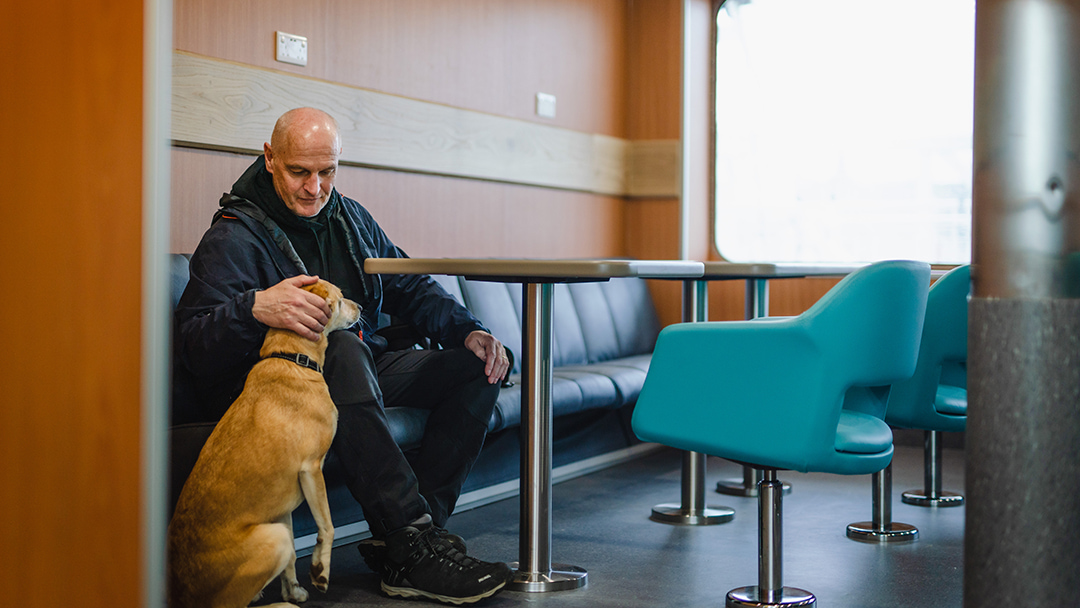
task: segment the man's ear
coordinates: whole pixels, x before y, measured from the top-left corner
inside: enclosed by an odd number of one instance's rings
[[[264,152],[265,166],[268,172],[273,173],[272,160],[273,155],[271,147],[269,143],[264,142]]]

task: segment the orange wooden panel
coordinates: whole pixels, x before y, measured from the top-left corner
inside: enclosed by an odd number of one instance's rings
[[[64,605],[113,608],[142,604],[140,390],[143,59],[143,2],[139,0],[87,3],[46,0],[31,3],[5,2],[0,12],[8,46],[18,58],[3,62],[2,163],[11,180],[5,200],[6,235],[0,240],[4,294],[0,308],[0,332],[6,346],[0,356],[3,392],[0,425],[3,548],[0,552],[0,581],[6,599],[21,606],[49,608]]]
[[[219,207],[219,200],[224,192],[228,192],[235,181],[252,162],[253,157],[236,154],[173,147],[171,155],[171,201],[170,226],[171,234],[170,251],[174,253],[191,253],[210,224],[213,215]]]
[[[174,44],[178,49],[440,103],[589,132],[624,137],[626,125],[626,22],[628,9],[625,0],[419,0],[368,0],[361,2],[266,0],[175,0]],[[309,37],[308,66],[295,66],[274,61],[274,32],[278,30]],[[535,94],[540,91],[557,95],[557,117],[552,120],[534,115]]]
[[[451,105],[595,133],[625,137],[626,105],[627,3],[621,0],[465,0],[461,2],[376,0],[360,3],[317,1],[299,4],[283,0],[241,0],[225,3],[208,0],[176,0],[174,42],[178,49]],[[348,167],[341,170],[339,188],[368,206],[395,240],[414,255],[625,256],[625,206],[619,198],[553,190]],[[207,226],[222,191],[226,191],[250,159],[223,153],[173,150],[172,251],[191,251]],[[308,67],[291,66],[273,61],[273,32],[279,30],[310,37]],[[557,119],[537,119],[533,113],[534,94],[540,90],[558,95]]]
[[[769,306],[768,311],[770,316],[794,316],[800,314],[810,307],[841,279],[835,278],[804,278],[802,279],[778,279],[769,281]],[[709,319],[717,321],[741,320],[745,318],[745,280],[716,281],[709,284]]]
[[[367,206],[393,240],[413,256],[451,257],[456,256],[493,257],[608,257],[625,255],[625,205],[622,199],[568,191],[341,166],[336,182],[339,191]],[[221,193],[226,191],[253,160],[253,156],[175,148],[172,153],[172,252],[192,252],[215,213]]]
[[[681,8],[682,0],[636,0],[630,4],[629,29],[629,70],[627,98],[629,123],[627,136],[631,139],[661,139],[678,138],[680,131],[681,43],[682,35]]]
[[[627,202],[626,251],[628,256],[639,259],[678,259],[679,219],[678,199],[669,198],[658,198],[654,199],[632,199]],[[661,322],[665,325],[680,321],[682,312],[681,295],[682,291],[678,281],[650,281],[650,291],[653,296]]]

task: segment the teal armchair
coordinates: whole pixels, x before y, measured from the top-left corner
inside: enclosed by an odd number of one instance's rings
[[[955,268],[937,280],[929,290],[925,319],[916,369],[912,377],[894,384],[889,395],[885,420],[891,427],[924,429],[924,489],[905,492],[901,498],[905,503],[923,506],[955,506],[963,504],[963,495],[941,490],[941,448],[940,433],[962,431],[966,425],[967,306],[970,289],[970,265]],[[892,521],[892,485],[891,466],[874,473],[872,480],[872,520],[850,524],[847,529],[848,537],[858,541],[885,542],[912,540],[918,536],[918,530],[912,525]]]
[[[799,589],[783,587],[781,580],[780,506],[782,490],[775,473],[779,469],[865,475],[885,468],[892,458],[892,432],[884,420],[891,385],[914,373],[925,312],[930,266],[921,262],[891,261],[873,264],[848,275],[804,314],[790,318],[768,318],[739,322],[688,323],[672,325],[661,332],[632,420],[634,432],[643,440],[730,459],[763,470],[760,492],[759,585],[732,590],[727,596],[727,606],[813,606],[815,596]]]
[[[970,291],[970,266],[965,265],[954,269],[936,281],[929,291],[925,324],[918,363],[913,377],[895,386],[889,401],[886,422],[895,427],[925,430],[924,489],[905,492],[902,497],[903,502],[920,506],[955,506],[963,504],[963,494],[942,491],[941,464],[941,432],[963,432],[966,427],[967,400],[966,377],[968,326],[968,298]]]

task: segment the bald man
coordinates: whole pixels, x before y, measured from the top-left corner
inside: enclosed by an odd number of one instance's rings
[[[267,328],[290,329],[314,341],[330,315],[325,301],[301,288],[321,277],[335,284],[364,309],[356,327],[330,333],[324,375],[340,416],[333,448],[346,471],[348,488],[362,507],[373,536],[359,546],[365,559],[382,576],[382,589],[391,596],[426,598],[456,604],[473,602],[496,593],[511,577],[506,564],[482,562],[466,555],[465,541],[443,529],[481,447],[508,361],[501,343],[470,313],[428,276],[382,276],[363,273],[363,261],[370,257],[406,257],[358,202],[340,195],[334,187],[341,149],[337,123],[329,114],[313,108],[298,108],[281,115],[263,153],[222,197],[219,210],[190,260],[190,280],[176,310],[174,397],[181,411],[197,411],[202,420],[217,420],[240,393],[247,373],[256,362]],[[431,410],[420,449],[410,465],[390,434],[383,408],[403,405]],[[380,311],[406,321],[444,349],[387,351],[387,341],[376,333]]]

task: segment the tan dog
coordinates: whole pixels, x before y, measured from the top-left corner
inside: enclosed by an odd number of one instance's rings
[[[305,498],[319,528],[311,565],[311,581],[318,590],[327,591],[333,531],[321,467],[336,431],[337,412],[320,371],[303,366],[305,357],[321,368],[326,350],[328,332],[351,325],[359,318],[359,305],[343,297],[340,289],[322,280],[304,289],[326,298],[333,314],[316,343],[287,330],[269,329],[260,353],[263,359],[250,370],[242,393],[214,429],[182,491],[168,530],[168,569],[169,607],[174,608],[242,608],[261,596],[263,588],[281,573],[283,599],[302,603],[309,595],[297,581],[291,513]],[[299,362],[275,357],[273,353],[300,354]],[[286,602],[273,606],[295,606]]]

